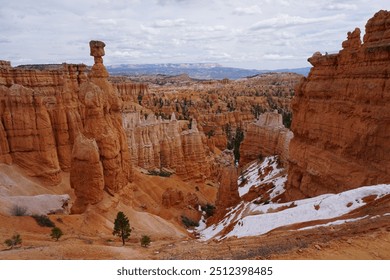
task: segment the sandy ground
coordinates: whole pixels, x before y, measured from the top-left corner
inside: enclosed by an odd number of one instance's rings
[[[364,259],[383,259],[390,260],[390,216],[381,216],[374,218],[367,218],[356,222],[343,225],[299,231],[293,227],[276,230],[262,236],[246,238],[233,238],[220,242],[213,241],[203,242],[188,237],[164,238],[152,237],[153,242],[148,248],[140,247],[139,236],[133,235],[124,247],[118,238],[111,235],[108,230],[85,233],[80,234],[73,226],[66,226],[67,223],[78,224],[79,221],[54,216],[50,218],[64,228],[66,233],[58,242],[51,240],[50,235],[50,229],[39,227],[31,217],[1,217],[1,225],[0,238],[4,238],[5,233],[10,231],[4,229],[12,224],[13,229],[22,235],[23,243],[21,247],[10,250],[4,247],[0,254],[0,259],[144,259]],[[62,224],[56,220],[61,218]]]
[[[104,200],[81,215],[70,215],[58,214],[48,216],[65,233],[58,242],[50,238],[51,229],[39,226],[31,216],[11,216],[0,213],[0,259],[32,259],[36,260],[61,259],[218,259],[383,259],[390,260],[390,196],[385,197],[379,201],[375,201],[341,218],[346,219],[368,216],[361,220],[343,225],[323,227],[300,231],[299,228],[313,225],[313,223],[299,224],[274,230],[264,235],[237,239],[231,238],[220,242],[214,241],[201,242],[187,233],[178,220],[159,205],[160,195],[165,188],[174,184],[186,191],[193,191],[193,185],[181,182],[176,178],[167,179],[158,177],[147,177],[139,176],[135,179],[137,187],[131,186],[122,193],[120,198],[106,196]],[[34,181],[25,181],[18,173],[5,167],[7,174],[0,182],[3,187],[2,195],[35,195],[39,193],[62,194],[70,190],[65,184],[48,189]],[[113,222],[118,210],[124,210],[128,216],[133,230],[129,241],[123,247],[118,237],[112,236]],[[8,249],[3,242],[15,233],[19,233],[23,241],[21,247]],[[201,200],[215,195],[215,189],[206,185],[199,185]],[[140,239],[143,234],[151,235],[152,243],[148,248],[140,247]],[[23,183],[29,185],[31,193],[20,187]],[[163,213],[164,219],[152,213]]]

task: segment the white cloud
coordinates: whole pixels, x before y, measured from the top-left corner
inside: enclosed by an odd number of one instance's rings
[[[268,60],[282,60],[295,59],[295,57],[291,55],[272,54],[266,54],[261,58]]]
[[[177,18],[179,19],[169,20],[171,19],[158,20],[154,22],[152,26],[156,28],[168,28],[185,26],[186,24],[186,20],[182,18]]]
[[[254,6],[244,7],[236,7],[238,8],[234,9],[233,14],[238,15],[255,15],[262,14],[262,9],[257,5],[252,5]]]
[[[345,10],[351,10],[349,11],[357,10],[357,8],[356,4],[340,3],[332,3],[328,5],[325,5],[325,9],[333,11],[336,10],[336,11]]]
[[[369,1],[365,0],[309,0],[294,1],[286,0],[211,0],[151,0],[147,1],[135,0],[26,0],[10,1],[0,0],[0,36],[1,54],[0,59],[9,60],[15,65],[19,63],[59,63],[66,62],[91,64],[93,60],[89,55],[88,40],[97,39],[106,41],[106,50],[105,63],[134,63],[201,62],[210,60],[224,65],[251,68],[269,69],[299,67],[308,65],[305,59],[318,50],[323,51],[339,50],[347,32],[359,27],[363,30],[366,22],[377,10],[388,8],[388,0]]]
[[[309,18],[298,16],[291,16],[287,14],[281,14],[274,17],[259,21],[250,27],[251,30],[258,30],[272,28],[279,28],[295,26],[300,25],[304,25],[316,23],[327,22],[331,22],[339,20],[344,17],[342,15],[338,15],[319,17],[315,17]]]

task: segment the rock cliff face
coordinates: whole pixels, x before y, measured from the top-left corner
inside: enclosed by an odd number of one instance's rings
[[[131,162],[121,116],[122,102],[115,88],[107,80],[108,74],[103,64],[104,42],[90,41],[91,53],[96,61],[87,78],[85,65],[35,65],[13,68],[6,62],[0,63],[0,140],[0,161],[7,163],[13,162],[25,168],[31,176],[41,177],[51,184],[58,184],[61,179],[61,171],[71,171],[76,194],[85,192],[79,190],[78,176],[85,176],[88,164],[77,163],[89,161],[80,155],[78,147],[74,148],[75,139],[80,136],[96,141],[98,155],[92,157],[96,160],[89,163],[93,166],[100,162],[103,168],[104,181],[104,189],[110,193],[114,193],[128,183],[131,178]],[[84,173],[77,169],[71,164],[81,165]],[[92,203],[96,203],[99,196],[93,196]]]
[[[79,134],[74,143],[72,153],[72,158],[70,176],[70,183],[75,192],[76,200],[72,207],[72,213],[83,213],[89,204],[95,204],[99,202],[103,199],[104,185],[104,172],[102,163],[100,160],[99,149],[95,139],[89,139],[81,134]]]
[[[141,83],[132,83],[124,81],[119,77],[110,77],[109,81],[113,82],[114,85],[117,89],[120,96],[123,101],[129,101],[140,104],[141,106],[144,96],[149,96],[149,89],[147,84]]]
[[[219,187],[216,200],[217,216],[225,213],[227,207],[231,207],[237,204],[240,199],[238,191],[238,175],[236,165],[235,167],[233,152],[226,150],[217,158],[217,163],[219,164],[218,179],[219,183]]]
[[[71,151],[74,138],[82,127],[83,113],[83,104],[78,101],[79,84],[86,80],[85,72],[86,68],[84,65],[72,65],[64,64],[53,67],[49,70],[40,70],[42,66],[13,68],[9,66],[4,67],[0,66],[0,109],[1,123],[0,127],[1,147],[1,160],[10,164],[10,157],[17,164],[25,168],[31,176],[41,177],[51,184],[57,184],[60,180],[60,170],[70,171]]]
[[[138,112],[129,113],[123,113],[123,121],[126,133],[132,161],[135,165],[149,170],[154,169],[168,168],[173,170],[184,179],[198,179],[202,180],[211,176],[211,164],[205,146],[204,139],[204,135],[198,131],[196,120],[193,121],[191,129],[186,129],[182,130],[180,123],[176,118],[174,112],[169,120],[162,120],[161,117],[157,119],[154,114],[149,114],[145,120]]]
[[[302,80],[296,90],[296,95],[293,102],[293,119],[292,128],[294,136],[290,146],[290,163],[286,196],[287,200],[307,196],[313,196],[330,192],[339,192],[365,185],[371,185],[390,182],[390,66],[390,13],[386,11],[380,11],[366,23],[366,33],[361,43],[359,28],[348,34],[348,39],[341,44],[343,48],[338,54],[326,55],[315,53],[309,60],[313,67],[307,79]]]
[[[240,164],[244,165],[254,160],[264,156],[279,155],[282,162],[287,162],[288,158],[289,145],[291,140],[293,137],[293,133],[282,124],[282,116],[276,112],[266,112],[268,113],[261,114],[256,122],[250,123],[247,127],[244,140],[240,147]]]

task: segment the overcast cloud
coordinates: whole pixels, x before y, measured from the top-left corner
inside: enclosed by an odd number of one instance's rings
[[[357,27],[361,28],[363,34],[365,22],[381,9],[387,9],[389,5],[385,0],[326,1],[250,0],[64,0],[0,0],[0,59],[12,61],[12,65],[39,63],[60,63],[64,62],[92,64],[93,60],[89,55],[88,41],[93,40],[103,40],[106,44],[106,55],[104,59],[106,65],[123,64],[205,62],[243,68],[266,69],[308,67],[307,58],[317,51],[333,53],[338,51],[347,33]]]

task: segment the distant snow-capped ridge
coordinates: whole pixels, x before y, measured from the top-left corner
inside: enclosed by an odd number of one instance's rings
[[[223,66],[217,63],[161,63],[157,64],[120,64],[107,66],[107,69],[115,69],[127,67],[130,68],[152,68],[156,67],[163,68],[208,68],[223,67]]]
[[[289,72],[303,75],[307,75],[310,69],[310,68],[285,69],[275,70],[265,70],[247,69],[230,67],[226,67],[216,63],[165,63],[161,64],[123,64],[107,66],[107,69],[111,75],[154,75],[158,74],[167,75],[177,75],[186,74],[192,78],[199,79],[222,79],[226,78],[231,79],[236,79],[248,77],[270,72]]]

